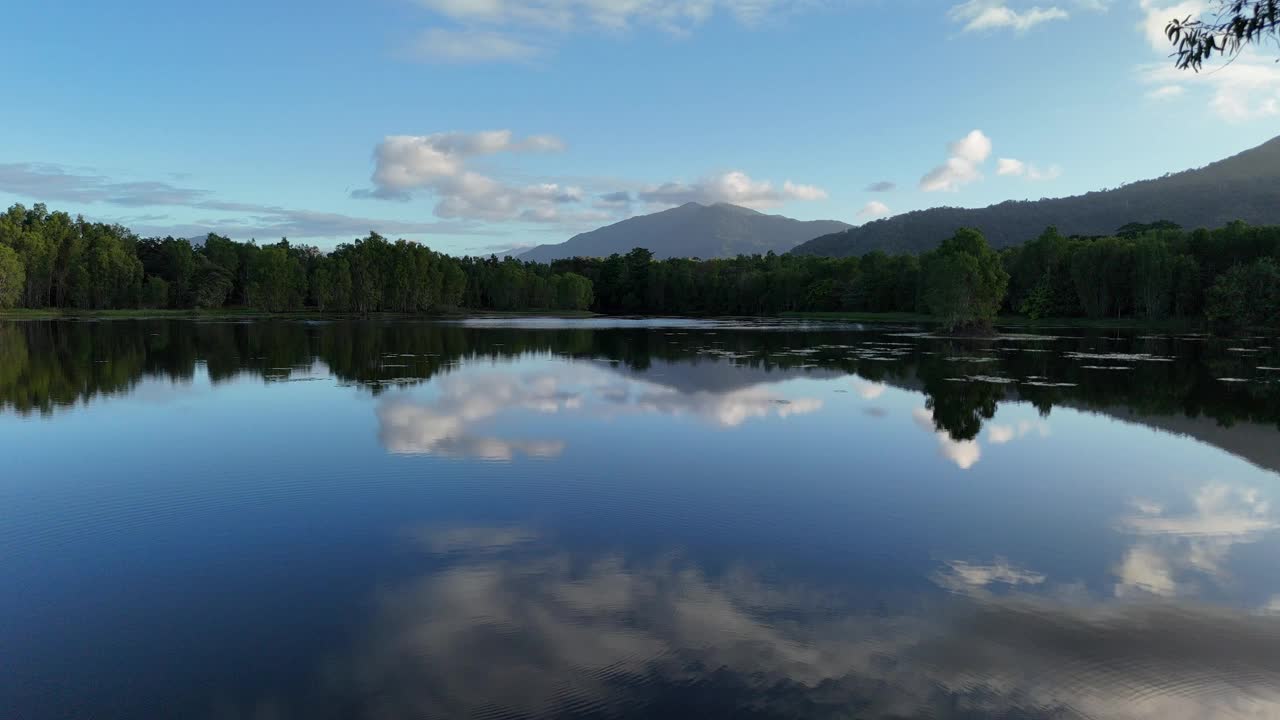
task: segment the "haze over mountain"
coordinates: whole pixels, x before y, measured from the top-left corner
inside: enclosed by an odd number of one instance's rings
[[[1067,235],[1109,235],[1127,223],[1169,220],[1187,228],[1218,227],[1237,219],[1252,224],[1280,224],[1280,136],[1259,146],[1204,167],[1083,195],[1034,201],[1008,201],[980,209],[941,207],[911,212],[819,237],[797,247],[793,253],[832,256],[860,255],[877,249],[892,253],[925,251],[934,247],[960,227],[977,227],[996,249],[1019,244],[1037,236],[1051,224]]]
[[[778,215],[769,215],[747,208],[725,203],[706,205],[690,202],[681,206],[643,216],[633,217],[595,230],[579,234],[562,243],[538,246],[519,255],[520,259],[543,262],[576,256],[603,257],[616,253],[625,253],[636,247],[648,248],[657,258],[684,257],[711,258],[773,252],[784,253],[817,236],[850,228],[849,224],[832,220],[801,221]]]

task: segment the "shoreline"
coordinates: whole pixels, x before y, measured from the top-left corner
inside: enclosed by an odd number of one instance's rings
[[[248,308],[192,309],[123,309],[101,310],[37,309],[17,309],[0,310],[0,320],[52,320],[89,318],[93,319],[214,318],[275,319],[455,319],[485,317],[549,317],[569,319],[602,318],[611,316],[587,311],[571,312],[547,310],[503,311],[459,311],[436,313],[410,313],[380,312],[367,314],[327,312],[304,310],[273,312]],[[1094,329],[1139,329],[1173,331],[1204,331],[1204,324],[1180,319],[1152,321],[1130,318],[1043,318],[1036,320],[1019,316],[1001,315],[994,320],[993,326],[1044,329],[1059,327]],[[786,312],[761,318],[844,321],[876,323],[906,323],[932,325],[940,322],[928,314],[888,312],[836,312]],[[680,317],[707,318],[715,316],[691,315]]]
[[[1134,318],[1045,318],[1035,319],[1012,315],[1000,315],[991,322],[993,327],[1012,327],[1046,329],[1066,327],[1092,329],[1135,329],[1177,331],[1203,331],[1204,323],[1180,319],[1170,319],[1151,321]],[[861,322],[888,322],[934,324],[941,322],[933,316],[914,313],[888,313],[838,312],[784,312],[777,316],[782,318],[820,320],[837,320]]]
[[[89,318],[102,319],[223,318],[270,319],[370,319],[380,318],[403,319],[450,319],[480,317],[546,317],[581,318],[602,317],[598,314],[587,311],[576,312],[551,310],[539,311],[493,311],[473,312],[464,310],[438,313],[414,313],[378,312],[365,314],[344,312],[322,312],[314,309],[274,312],[247,308],[193,309],[121,309],[99,310],[43,309],[17,309],[0,310],[0,320],[55,320]]]

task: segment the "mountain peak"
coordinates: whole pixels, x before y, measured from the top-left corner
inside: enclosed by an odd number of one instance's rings
[[[721,201],[713,203],[710,207],[736,212],[754,214],[763,214],[756,210],[748,207]]]
[[[830,220],[802,221],[776,215],[767,215],[748,208],[721,202],[706,205],[696,202],[689,202],[674,208],[627,219],[599,229],[577,235],[562,244],[537,246],[518,257],[524,260],[547,262],[551,260],[576,256],[603,257],[616,253],[623,254],[638,246],[648,249],[658,258],[682,257],[715,258],[748,254],[785,253],[813,237],[847,228],[849,224]]]

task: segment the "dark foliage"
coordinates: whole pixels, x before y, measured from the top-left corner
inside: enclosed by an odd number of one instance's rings
[[[1275,38],[1280,31],[1280,0],[1217,0],[1211,19],[1191,17],[1173,18],[1166,27],[1166,36],[1175,48],[1176,66],[1180,69],[1191,69],[1198,72],[1215,54],[1222,58],[1233,59],[1248,45],[1261,43],[1268,38]]]

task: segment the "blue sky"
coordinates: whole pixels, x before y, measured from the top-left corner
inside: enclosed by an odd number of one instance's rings
[[[1202,11],[1198,0],[420,0],[181,3],[136,0],[125,4],[48,0],[8,10],[9,37],[0,49],[0,203],[33,202],[129,225],[144,234],[224,232],[238,239],[290,239],[328,247],[374,229],[460,255],[563,240],[576,232],[690,200],[734,202],[803,219],[832,218],[853,222],[938,205],[981,206],[1008,199],[1070,195],[1204,164],[1264,142],[1280,130],[1280,68],[1268,56],[1248,54],[1226,69],[1194,75],[1173,70],[1156,32],[1169,17]]]

